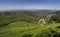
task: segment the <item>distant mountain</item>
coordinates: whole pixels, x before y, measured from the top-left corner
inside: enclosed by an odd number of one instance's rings
[[[29,12],[27,13],[32,12],[35,14],[45,14],[50,13],[56,11],[54,10],[45,10],[35,9],[32,9],[28,10],[10,10],[2,11],[2,13],[9,12],[16,12],[18,13]],[[0,10],[0,12],[1,12],[1,11]]]

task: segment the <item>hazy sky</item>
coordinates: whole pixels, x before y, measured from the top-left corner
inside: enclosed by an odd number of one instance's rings
[[[5,10],[18,9],[49,9],[60,10],[60,0],[0,0],[0,10]]]

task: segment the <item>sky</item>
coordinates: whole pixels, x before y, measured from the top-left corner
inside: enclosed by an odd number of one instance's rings
[[[0,0],[0,10],[8,10],[21,9],[47,9],[56,10],[60,10],[60,0]]]

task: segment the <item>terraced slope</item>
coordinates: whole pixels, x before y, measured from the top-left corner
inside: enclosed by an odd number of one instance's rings
[[[0,30],[0,37],[55,37],[55,36],[59,37],[60,35],[60,23],[53,23],[49,25],[43,25],[30,23],[24,22],[13,22],[15,23],[10,23],[9,25],[5,27],[1,27]]]

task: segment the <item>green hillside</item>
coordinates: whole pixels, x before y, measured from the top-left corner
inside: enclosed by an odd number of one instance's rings
[[[54,37],[55,36],[59,37],[60,35],[60,29],[59,26],[60,28],[60,23],[53,23],[49,25],[42,25],[38,24],[40,25],[31,23],[23,22],[15,22],[13,23],[12,23],[5,27],[1,27],[0,30],[0,37]]]
[[[19,11],[18,12],[3,12],[3,13],[0,13],[0,37],[60,37],[60,12],[58,11],[58,12],[50,13],[50,14],[55,14],[56,13],[56,15],[51,17],[52,22],[51,23],[48,23],[44,25],[44,24],[41,25],[41,23],[40,24],[37,24],[40,18],[45,18],[49,14],[46,15],[46,14],[40,15],[40,14],[34,14],[33,12],[30,12],[29,11],[24,13],[21,13],[21,12],[19,13]],[[47,21],[47,22],[50,22],[50,21]],[[29,13],[28,13],[29,12]],[[48,12],[47,12],[48,13]]]

